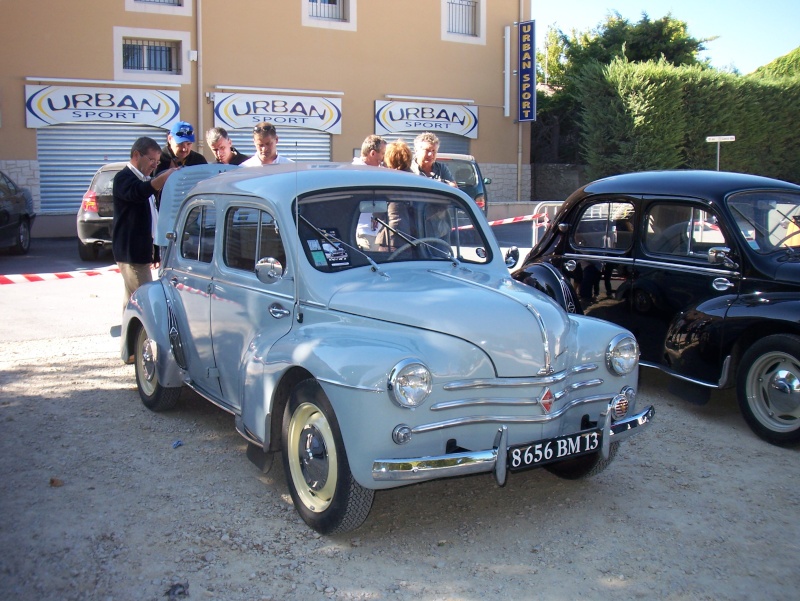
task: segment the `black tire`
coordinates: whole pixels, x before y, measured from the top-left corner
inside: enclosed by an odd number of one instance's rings
[[[610,445],[608,459],[603,459],[600,452],[585,455],[568,460],[546,465],[545,468],[555,475],[563,479],[574,480],[596,476],[607,468],[613,461],[618,451],[619,442],[615,442]]]
[[[282,444],[283,464],[288,486],[296,509],[306,524],[321,534],[332,534],[350,531],[358,528],[366,520],[373,502],[374,490],[365,488],[356,482],[351,473],[337,420],[329,401],[319,384],[314,379],[307,379],[295,385],[284,413]]]
[[[78,243],[78,250],[79,256],[82,261],[94,261],[98,259],[99,253],[99,247],[96,245],[90,245],[84,244],[79,238]]]
[[[16,255],[23,255],[29,253],[31,241],[30,224],[28,218],[22,217],[19,222],[17,229],[17,233],[14,245],[11,247],[10,252]]]
[[[800,442],[800,337],[786,334],[770,335],[756,342],[743,354],[737,377],[737,398],[743,417],[755,434],[764,440],[776,445],[791,445]]]
[[[156,368],[158,357],[158,349],[155,341],[149,338],[145,328],[141,325],[136,337],[136,345],[134,350],[136,379],[138,391],[143,404],[152,411],[159,412],[173,409],[181,393],[181,387],[164,387],[159,383]]]

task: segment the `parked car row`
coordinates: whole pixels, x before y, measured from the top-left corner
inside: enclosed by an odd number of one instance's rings
[[[29,252],[31,241],[31,228],[35,219],[35,215],[32,204],[32,200],[28,191],[18,185],[4,173],[0,171],[0,248],[8,248],[13,254],[25,254]]]
[[[77,216],[78,249],[80,258],[85,261],[92,261],[97,259],[100,252],[111,247],[113,214],[112,184],[114,176],[126,166],[127,162],[117,162],[102,165],[94,175],[80,206]],[[439,153],[436,159],[447,165],[460,188],[468,194],[485,214],[488,206],[488,195],[486,187],[492,180],[482,176],[478,163],[471,155]]]
[[[683,392],[706,399],[711,388],[735,388],[743,417],[757,435],[774,444],[792,444],[800,441],[800,186],[755,175],[701,171],[629,173],[600,180],[580,188],[566,200],[543,238],[513,273],[514,278],[545,291],[568,311],[598,317],[626,328],[636,336],[641,348],[641,365],[660,369],[690,384]]]

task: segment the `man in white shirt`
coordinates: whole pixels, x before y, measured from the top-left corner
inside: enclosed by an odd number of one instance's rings
[[[368,136],[362,144],[360,156],[353,159],[352,164],[357,165],[382,166],[386,149],[386,141],[380,136],[374,134]]]
[[[255,125],[253,132],[254,145],[256,149],[256,154],[241,164],[244,167],[257,166],[273,164],[280,164],[293,163],[294,161],[279,155],[277,149],[278,136],[274,125],[268,122],[262,121]]]

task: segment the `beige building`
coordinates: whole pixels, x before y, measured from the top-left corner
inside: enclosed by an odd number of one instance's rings
[[[255,122],[269,120],[278,128],[280,153],[298,160],[350,161],[368,133],[410,140],[421,131],[433,131],[442,139],[441,151],[472,153],[493,182],[489,188],[490,203],[530,200],[529,123],[516,123],[518,86],[514,75],[521,49],[516,22],[531,19],[520,0],[83,0],[77,4],[52,0],[4,2],[0,32],[6,51],[0,54],[0,169],[32,191],[38,214],[33,236],[74,236],[74,217],[93,173],[104,162],[127,160],[133,139],[145,134],[164,144],[169,127],[178,120],[191,121],[199,136],[195,148],[213,161],[201,133],[213,126],[226,127],[240,152],[253,154],[251,130]]]

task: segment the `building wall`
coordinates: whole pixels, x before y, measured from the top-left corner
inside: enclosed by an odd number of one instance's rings
[[[41,204],[37,184],[39,168],[36,130],[25,126],[25,86],[40,83],[30,78],[84,80],[88,83],[56,83],[52,85],[126,88],[129,77],[116,65],[115,28],[181,32],[188,47],[184,47],[182,84],[170,89],[180,93],[180,118],[194,123],[198,135],[215,124],[212,97],[221,87],[294,90],[311,95],[335,92],[341,100],[341,132],[331,137],[331,159],[348,162],[367,134],[375,132],[375,103],[392,95],[444,99],[478,108],[478,138],[470,140],[470,150],[493,181],[491,199],[517,201],[518,128],[523,127],[522,156],[528,158],[529,125],[513,123],[517,108],[512,99],[511,116],[503,117],[504,26],[512,26],[512,61],[517,36],[512,23],[530,15],[519,15],[519,0],[484,0],[485,22],[480,44],[443,41],[441,0],[404,0],[400,2],[353,1],[356,8],[355,30],[302,26],[305,0],[232,0],[228,1],[188,0],[180,10],[131,0],[83,0],[76,5],[57,0],[40,0],[33,3],[5,2],[0,34],[6,48],[21,48],[21,52],[0,52],[0,164],[32,188],[37,206]],[[531,184],[529,164],[522,165],[522,201],[530,197]],[[195,148],[212,160],[200,134]],[[189,49],[197,51],[197,61],[187,61]],[[75,153],[81,153],[80,142],[76,140]],[[147,84],[146,80],[132,85],[140,87]],[[160,89],[156,80],[150,88]]]

